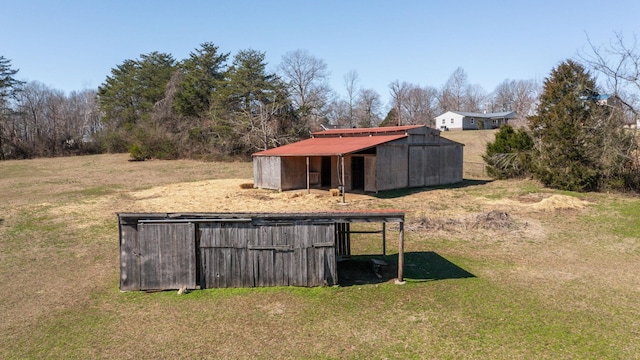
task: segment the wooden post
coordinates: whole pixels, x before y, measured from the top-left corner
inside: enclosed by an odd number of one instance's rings
[[[398,261],[398,277],[396,283],[399,284],[404,284],[403,276],[404,260],[404,222],[400,222],[399,225],[399,238]]]
[[[307,190],[308,195],[310,192],[310,161],[308,155],[306,158],[306,174]]]
[[[382,244],[383,256],[386,256],[386,224],[384,221],[382,224]]]
[[[341,161],[342,179],[342,203],[345,203],[346,196],[346,192],[345,173],[345,162],[344,155],[341,155],[340,157]]]

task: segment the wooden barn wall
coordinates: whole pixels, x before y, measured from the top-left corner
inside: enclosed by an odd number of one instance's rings
[[[205,222],[197,224],[185,222],[121,224],[120,252],[121,270],[120,289],[124,291],[196,288],[199,282],[201,288],[280,286],[313,286],[334,285],[338,283],[335,243],[335,223],[302,221],[276,222],[256,220],[244,222]]]
[[[231,223],[219,222],[200,225],[201,287],[206,288],[284,286],[317,286],[337,284],[337,273],[335,251],[335,225],[331,223],[315,224],[307,222],[301,223],[264,223],[256,225],[249,223]]]
[[[408,173],[409,169],[408,158],[408,145],[394,142],[389,144],[381,145],[377,147],[377,167],[376,186],[378,191],[402,188],[408,187]]]
[[[423,174],[424,178],[424,186],[433,186],[442,184],[441,179],[441,173],[440,168],[441,164],[447,161],[445,157],[442,154],[442,146],[429,146],[425,147],[424,170]]]
[[[310,157],[309,160],[309,169],[310,173],[314,173],[316,174],[315,179],[315,183],[313,177],[310,178],[310,187],[318,187],[321,185],[322,167],[322,158],[320,157],[316,156],[314,157]]]
[[[279,189],[282,190],[303,189],[307,187],[307,182],[306,173],[307,169],[306,164],[306,157],[281,157],[281,185]]]
[[[427,154],[430,153],[425,146],[409,146],[409,187],[420,187],[425,186],[425,180],[427,173],[428,165],[427,158]]]
[[[375,156],[365,156],[365,192],[377,192],[377,188],[376,165],[377,161]]]
[[[281,189],[281,158],[274,156],[265,157],[263,156],[255,156],[253,159],[254,186],[258,188],[274,189],[279,190]]]
[[[454,146],[448,145],[441,147],[442,159],[446,159],[440,163],[440,184],[450,184],[459,182],[463,180],[463,146]]]

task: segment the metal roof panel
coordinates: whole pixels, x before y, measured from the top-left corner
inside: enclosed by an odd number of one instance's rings
[[[253,156],[331,156],[348,154],[374,147],[381,144],[407,137],[406,133],[401,134],[391,135],[361,136],[327,137],[317,137],[304,140],[294,143],[254,153]]]

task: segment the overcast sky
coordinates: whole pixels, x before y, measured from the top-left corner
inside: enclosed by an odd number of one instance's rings
[[[56,1],[0,0],[0,54],[11,61],[12,68],[19,69],[17,79],[40,82],[67,93],[88,88],[95,89],[103,83],[112,69],[126,60],[155,51],[172,54],[177,61],[184,59],[203,42],[213,42],[221,52],[234,54],[248,48],[265,52],[269,67],[273,72],[286,52],[303,49],[326,63],[331,74],[330,85],[344,95],[344,75],[354,69],[359,75],[359,87],[375,89],[385,101],[389,98],[389,84],[395,80],[440,88],[458,66],[464,68],[470,83],[479,85],[489,93],[505,79],[522,80],[543,79],[563,60],[576,57],[579,51],[588,49],[587,36],[597,45],[607,45],[617,32],[632,40],[634,35],[640,36],[640,1],[567,1],[553,0],[525,1],[375,1],[326,0],[322,1],[122,1],[60,0]]]

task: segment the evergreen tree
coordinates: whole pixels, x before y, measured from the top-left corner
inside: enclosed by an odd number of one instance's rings
[[[529,126],[532,131],[535,144],[533,156],[535,175],[547,186],[561,189],[579,191],[591,191],[600,189],[607,184],[614,182],[629,170],[631,154],[635,149],[635,141],[632,134],[626,133],[622,127],[622,120],[612,108],[598,104],[595,79],[581,65],[571,60],[567,60],[554,69],[549,77],[545,80],[536,115],[529,118]]]
[[[103,122],[106,126],[104,131],[100,138],[105,150],[116,152],[130,150],[133,154],[133,146],[144,149],[144,145],[149,143],[151,137],[164,145],[155,147],[167,147],[163,139],[158,139],[158,134],[150,134],[155,129],[149,125],[155,105],[165,97],[165,88],[175,70],[175,59],[169,54],[153,52],[149,54],[144,54],[137,60],[126,60],[111,71],[111,75],[106,80],[98,89],[99,106],[103,114]],[[135,151],[135,158],[144,158],[149,157],[149,151]],[[163,150],[164,153],[170,152]]]
[[[3,56],[0,56],[0,160],[5,159],[5,154],[4,149],[6,140],[5,127],[5,123],[10,115],[11,111],[10,103],[17,93],[24,82],[14,79],[19,70],[11,68],[11,61]]]
[[[284,142],[288,142],[290,135],[296,131],[295,117],[283,83],[275,74],[266,71],[265,53],[253,50],[244,50],[236,54],[232,64],[226,73],[225,81],[220,83],[213,97],[212,115],[215,123],[215,127],[227,149],[232,153],[239,153],[248,154],[254,151],[276,146]]]
[[[179,68],[183,75],[178,87],[174,102],[174,106],[176,111],[179,115],[201,117],[205,116],[210,109],[211,97],[216,88],[218,83],[224,79],[224,73],[229,53],[223,54],[218,53],[218,47],[212,43],[209,42],[201,44],[200,48],[191,53],[189,58],[183,61],[179,64]]]
[[[98,89],[99,105],[104,114],[103,118],[106,123],[117,128],[122,126],[130,129],[133,125],[142,120],[149,119],[155,103],[164,97],[165,87],[169,81],[175,68],[175,61],[170,54],[154,52],[146,55],[142,54],[139,60],[125,60],[122,64],[111,70],[111,74]]]
[[[487,165],[488,174],[493,177],[500,179],[519,177],[528,175],[531,171],[531,152],[533,148],[533,140],[525,129],[514,130],[510,125],[505,125],[496,133],[494,141],[486,144],[486,153],[482,156]]]

